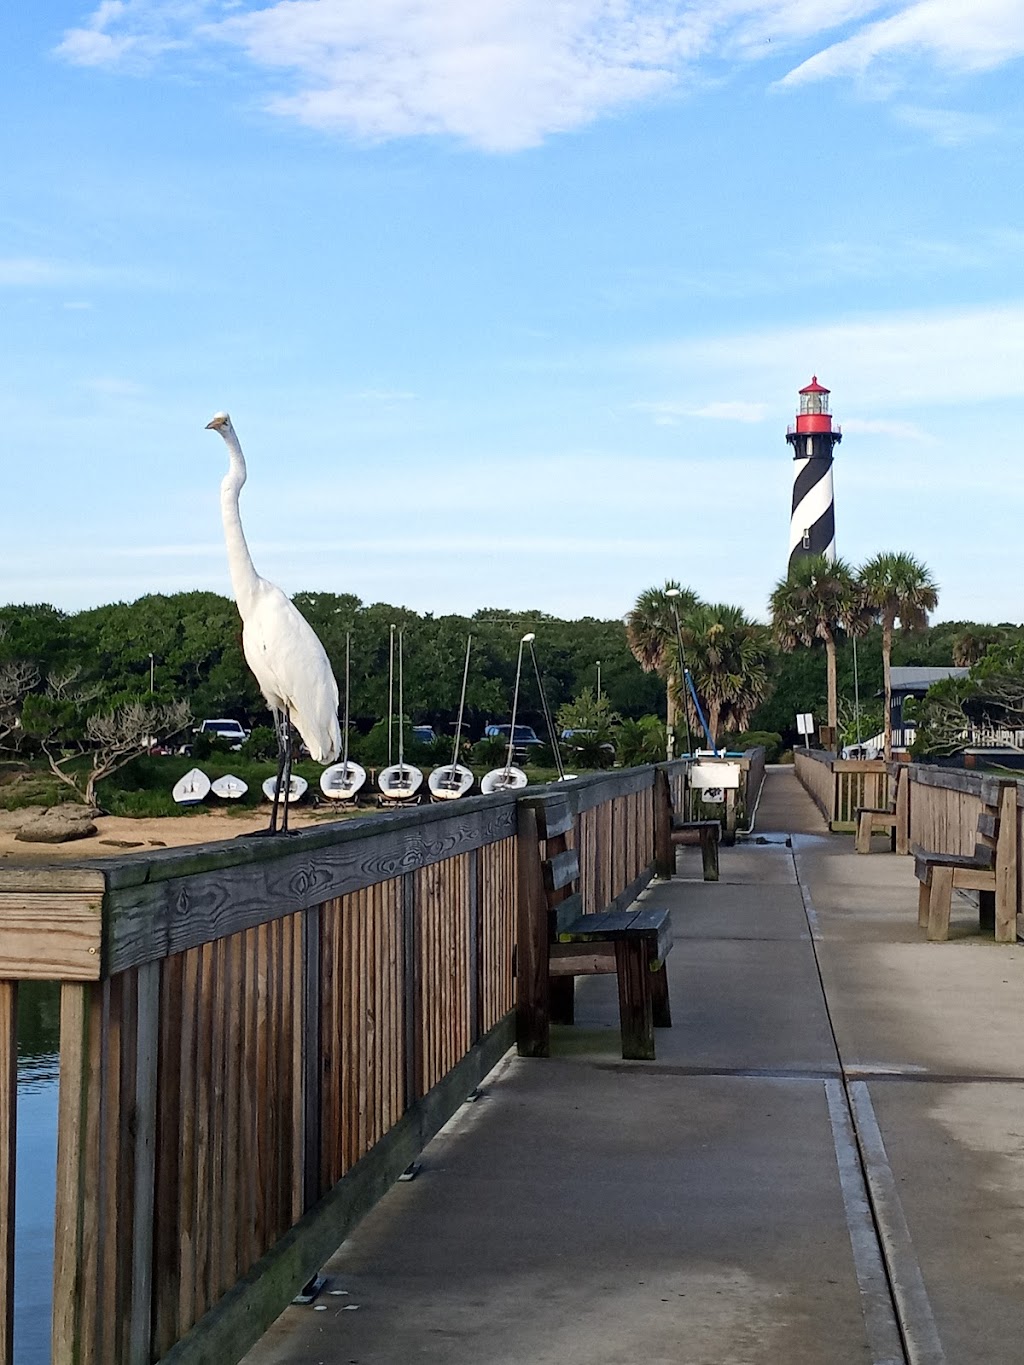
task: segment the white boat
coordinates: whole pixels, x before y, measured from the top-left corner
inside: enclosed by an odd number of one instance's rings
[[[458,762],[461,740],[472,640],[471,634],[467,639],[460,703],[454,737],[451,762],[434,769],[427,778],[432,800],[436,802],[459,799],[470,791],[475,779],[471,770]]]
[[[398,726],[398,763],[392,763],[393,724],[394,720],[395,628],[392,624],[389,655],[389,734],[388,738],[389,764],[378,774],[377,781],[381,802],[418,800],[417,794],[423,782],[423,775],[420,769],[404,761],[404,710],[403,633],[400,629],[397,634]]]
[[[513,698],[509,729],[509,741],[506,762],[502,768],[494,769],[485,774],[481,780],[481,792],[485,794],[522,788],[528,785],[528,778],[523,770],[513,765],[514,740],[521,679],[523,652],[524,645],[530,645],[531,651],[535,636],[532,632],[524,635],[520,640],[517,660]]]
[[[480,786],[483,794],[522,788],[528,786],[528,778],[524,771],[514,765],[492,770],[481,778]]]
[[[407,763],[398,763],[385,768],[378,774],[377,783],[381,795],[385,800],[394,801],[408,800],[416,796],[423,782],[423,775],[420,769]]]
[[[362,766],[350,759],[330,766],[323,771],[320,778],[320,787],[324,796],[331,800],[344,801],[353,801],[366,782],[367,773]]]
[[[449,764],[432,770],[428,778],[428,785],[432,798],[436,801],[456,800],[465,795],[472,787],[475,779],[471,770],[462,764]]]
[[[287,800],[289,804],[293,804],[300,800],[307,790],[308,784],[306,779],[293,773],[290,778],[289,787],[287,793]],[[273,802],[277,786],[277,774],[263,781],[262,790],[267,800]]]
[[[183,805],[192,805],[201,803],[211,790],[211,780],[201,769],[193,768],[183,775],[174,786],[172,790],[172,796],[176,803]]]
[[[226,774],[214,780],[211,785],[211,790],[216,797],[229,800],[238,800],[248,792],[248,784],[241,779],[231,774]]]

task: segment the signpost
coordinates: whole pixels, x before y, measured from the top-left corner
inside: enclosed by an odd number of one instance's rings
[[[805,748],[809,748],[809,737],[813,730],[813,713],[798,713],[796,716],[796,724],[797,732],[803,735],[805,740]]]

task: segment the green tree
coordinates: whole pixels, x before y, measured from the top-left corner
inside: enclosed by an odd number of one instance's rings
[[[765,627],[748,619],[741,608],[720,603],[711,605],[699,604],[689,612],[682,632],[686,651],[686,663],[716,744],[723,729],[741,732],[748,728],[751,715],[769,691],[770,635]]]
[[[670,579],[660,588],[650,588],[641,593],[626,617],[626,637],[631,651],[644,673],[655,673],[666,681],[666,753],[669,758],[674,751],[676,704],[680,684],[674,613],[678,613],[681,625],[688,614],[699,605],[699,598],[690,589],[682,589],[678,582]],[[679,597],[666,596],[670,589],[679,591]]]
[[[894,630],[898,620],[904,631],[922,630],[928,624],[928,613],[936,608],[938,597],[938,587],[926,566],[909,553],[883,552],[868,560],[861,568],[859,577],[864,602],[881,623],[884,703],[884,756],[891,760],[892,748],[890,703],[891,695],[891,661]]]
[[[861,591],[852,568],[842,560],[809,555],[798,557],[791,566],[788,576],[777,583],[770,597],[770,608],[775,639],[781,649],[786,652],[823,643],[826,655],[827,715],[829,727],[838,728],[837,639],[842,632],[859,633],[866,624]]]

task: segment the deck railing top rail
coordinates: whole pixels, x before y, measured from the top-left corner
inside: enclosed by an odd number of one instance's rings
[[[516,797],[552,790],[543,786],[441,804],[384,812],[298,831],[282,839],[249,837],[59,865],[0,868],[0,979],[97,980],[245,930],[499,841],[516,833]],[[586,775],[563,784],[575,814],[652,786],[655,766]],[[683,760],[666,767],[686,769]]]

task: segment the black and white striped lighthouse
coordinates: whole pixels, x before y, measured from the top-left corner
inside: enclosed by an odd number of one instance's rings
[[[800,406],[795,425],[788,428],[786,440],[794,447],[794,477],[790,535],[789,567],[801,555],[823,555],[832,560],[835,556],[835,532],[832,466],[834,446],[842,440],[841,429],[833,426],[829,410],[829,390],[820,385],[815,375],[810,384],[800,391]]]

